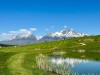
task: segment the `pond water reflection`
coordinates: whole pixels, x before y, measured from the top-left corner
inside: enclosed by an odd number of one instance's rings
[[[50,61],[54,64],[60,65],[59,66],[64,64],[65,66],[66,64],[66,68],[68,65],[69,69],[70,69],[78,74],[79,72],[79,75],[84,74],[86,75],[91,74],[89,75],[93,74],[96,75],[100,75],[100,61],[91,60],[83,59],[69,58],[60,58],[62,57],[58,58],[53,57],[53,58],[50,59]]]

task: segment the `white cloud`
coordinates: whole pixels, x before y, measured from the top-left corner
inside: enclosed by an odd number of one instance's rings
[[[13,38],[18,35],[21,34],[32,34],[32,32],[38,30],[35,28],[32,28],[28,29],[21,29],[17,31],[10,31],[7,33],[1,33],[0,36],[0,40],[5,40]]]
[[[9,33],[14,34],[18,34],[18,31],[9,31]]]
[[[30,28],[31,31],[37,31],[37,28]]]
[[[54,26],[52,26],[50,27],[45,29],[46,31],[50,30],[54,28]]]
[[[8,33],[1,33],[0,36],[0,40],[4,40],[9,39],[14,37],[14,34]]]
[[[20,34],[31,34],[32,32],[32,31],[25,29],[21,29],[17,32]]]

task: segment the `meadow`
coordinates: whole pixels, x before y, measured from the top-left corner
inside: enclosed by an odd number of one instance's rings
[[[63,40],[58,40],[49,42],[33,44],[20,46],[9,46],[1,48],[0,49],[0,75],[58,75],[58,74],[54,72],[49,72],[51,71],[41,69],[37,66],[36,57],[40,54],[47,55],[45,56],[52,57],[61,57],[65,58],[68,57],[73,58],[86,59],[99,61],[100,59],[100,35],[96,35],[98,36],[88,36],[76,38],[69,39]]]

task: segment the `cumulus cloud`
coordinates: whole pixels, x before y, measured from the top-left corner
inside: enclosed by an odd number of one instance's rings
[[[18,35],[23,34],[32,34],[32,32],[37,30],[37,28],[32,28],[28,29],[21,29],[17,31],[10,31],[7,33],[1,33],[0,36],[0,40],[6,40],[11,39]]]
[[[0,41],[12,38],[14,37],[14,34],[8,33],[1,33],[0,36]]]
[[[21,29],[17,32],[20,34],[31,34],[32,32],[32,31],[25,29]]]

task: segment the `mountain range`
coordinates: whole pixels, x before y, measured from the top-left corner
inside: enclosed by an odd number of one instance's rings
[[[32,34],[20,34],[16,36],[15,37],[8,40],[1,41],[0,43],[3,44],[17,45],[20,45],[29,44],[41,42],[50,41],[58,40],[67,39],[75,37],[79,37],[88,36],[88,35],[83,33],[79,33],[75,31],[72,29],[66,29],[66,28],[58,32],[48,33],[46,35],[42,36],[36,36]]]

